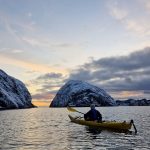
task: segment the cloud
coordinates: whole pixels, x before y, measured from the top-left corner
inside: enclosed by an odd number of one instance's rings
[[[44,92],[46,93],[42,93],[38,94],[40,93],[37,94],[33,94],[32,97],[33,99],[40,100],[48,100],[53,99],[54,95],[52,92]]]
[[[43,99],[44,100],[49,99],[49,100],[53,99],[53,98],[59,89],[61,87],[69,80],[82,80],[95,85],[104,89],[110,92],[113,96],[117,98],[121,98],[121,96],[125,98],[134,97],[136,96],[140,98],[145,94],[148,95],[150,90],[149,82],[150,80],[150,65],[149,67],[150,61],[149,57],[150,55],[150,46],[139,51],[137,51],[125,56],[121,56],[102,58],[97,60],[93,59],[89,62],[82,65],[75,69],[70,71],[69,75],[67,76],[61,73],[51,72],[46,73],[41,75],[37,77],[29,83],[28,84],[33,86],[37,88],[33,95],[33,99],[39,100]]]
[[[9,54],[13,53],[17,54],[18,53],[23,53],[25,51],[23,49],[19,49],[7,48],[2,48],[0,49],[1,53],[5,54]]]
[[[60,51],[60,48],[64,50],[68,49],[69,48],[77,47],[80,45],[78,44],[74,44],[70,43],[60,42],[61,43],[57,42],[51,43],[51,39],[43,37],[33,37],[26,36],[22,37],[22,40],[29,45],[35,47],[42,48],[43,50],[43,48],[47,49],[51,49],[51,51],[55,51],[54,50],[56,51],[58,48]]]
[[[48,100],[52,99],[60,87],[64,84],[64,80],[66,77],[61,73],[49,72],[51,73],[46,73],[39,76],[33,80],[31,80],[28,84],[28,86],[36,87],[36,91],[34,92],[35,94],[31,95],[34,97],[32,98],[37,100],[44,99],[50,99]]]
[[[24,51],[20,49],[12,49],[12,53],[16,53],[14,54],[18,53],[22,53]]]
[[[115,5],[110,5],[108,6],[111,11],[110,10],[110,14],[118,20],[122,20],[126,18],[128,15],[128,11],[121,8],[117,7],[116,3]]]
[[[32,13],[30,12],[28,12],[27,15],[28,17],[32,17]]]
[[[61,73],[57,73],[51,72],[53,73],[47,73],[38,77],[37,80],[41,80],[44,79],[45,80],[50,79],[54,79],[57,78],[55,79],[60,78],[63,76]]]
[[[33,37],[22,37],[22,40],[26,43],[34,47],[41,47],[46,48],[50,48],[50,45],[48,39],[47,40],[35,38]]]
[[[149,99],[149,96],[148,98],[144,92],[144,98],[143,96],[143,92],[135,91],[122,91],[120,92],[110,92],[111,95],[117,99],[126,99],[124,100],[131,98],[136,99],[134,98],[139,99],[145,98]]]
[[[114,69],[115,67],[115,69],[124,70],[129,70],[136,69],[145,68],[149,67],[150,61],[149,57],[150,55],[150,48],[148,48],[150,47],[146,48],[140,51],[134,52],[127,56],[113,57],[108,58],[104,58],[94,61],[90,64],[91,67],[95,67],[108,68],[110,70]],[[89,67],[89,64],[86,64],[88,65],[84,65],[87,67]]]
[[[145,7],[147,11],[150,12],[150,1],[146,0],[139,0],[139,1],[144,7],[144,9]]]
[[[0,10],[0,22],[6,33],[13,37],[13,38],[19,42],[22,42],[21,38],[20,38],[22,34],[34,32],[32,31],[35,31],[35,23],[36,25],[35,21],[30,19],[30,20],[25,17],[20,17],[16,16],[13,14],[8,14],[7,12]],[[33,15],[29,13],[28,16],[32,16]]]
[[[51,44],[51,47],[60,48],[69,48],[77,46],[78,45],[74,45],[70,43],[58,43],[56,44]]]
[[[6,57],[6,53],[5,55],[1,54],[0,57],[0,63],[6,64],[8,65],[9,63],[9,65],[25,69],[29,71],[34,71],[44,73],[50,71],[57,71],[57,69],[53,67],[46,65],[41,64],[43,63],[35,63],[23,60],[15,59],[8,55]]]
[[[146,9],[149,9],[150,7],[150,3],[147,1],[146,0],[142,1],[138,0],[140,1],[136,1],[132,4],[131,5],[131,7],[129,7],[125,5],[122,5],[124,4],[119,2],[121,1],[115,1],[115,4],[114,1],[110,1],[110,3],[108,3],[108,8],[111,16],[115,19],[119,21],[125,28],[127,30],[131,32],[135,33],[140,36],[149,36],[150,34],[150,21],[149,12],[143,9],[143,5]],[[135,9],[135,7],[132,8],[132,5],[133,5],[137,7],[139,9]],[[140,15],[139,13],[140,11],[141,13]],[[135,16],[134,14],[136,14],[136,18]],[[142,6],[141,4],[142,2]],[[138,17],[137,16],[138,13]]]
[[[105,89],[112,91],[118,91],[129,90],[136,91],[141,90],[145,91],[150,90],[149,82],[150,80],[150,75],[149,77],[150,71],[150,58],[149,60],[150,52],[150,47],[146,48],[132,53],[126,56],[111,57],[107,58],[103,58],[96,60],[92,60],[92,62],[84,64],[71,72],[68,80],[72,79],[83,80],[96,85]]]

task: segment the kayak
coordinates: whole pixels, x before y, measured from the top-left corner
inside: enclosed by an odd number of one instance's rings
[[[103,129],[116,130],[128,131],[130,130],[132,126],[132,122],[128,122],[124,121],[123,122],[109,121],[104,121],[100,122],[94,121],[87,121],[83,119],[77,117],[73,117],[70,115],[68,115],[71,121],[71,122],[81,125],[89,126],[90,127]]]

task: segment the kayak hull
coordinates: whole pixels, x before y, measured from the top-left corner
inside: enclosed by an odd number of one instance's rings
[[[124,120],[124,122],[108,121],[100,122],[92,121],[88,121],[81,119],[73,117],[70,115],[68,115],[71,121],[72,122],[78,124],[87,126],[95,128],[106,129],[114,130],[118,130],[127,131],[131,129],[132,124],[129,122],[125,122]]]

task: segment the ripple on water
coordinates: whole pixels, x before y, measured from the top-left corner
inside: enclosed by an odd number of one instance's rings
[[[140,149],[144,150],[149,149],[150,145],[150,141],[149,137],[150,133],[150,111],[149,107],[124,107],[102,108],[101,106],[100,110],[103,115],[104,119],[128,120],[133,119],[135,123],[138,130],[138,135],[130,135],[122,133],[118,133],[106,131],[94,132],[83,126],[71,123],[69,120],[67,111],[65,108],[55,109],[42,108],[34,109],[17,110],[5,111],[0,111],[0,146],[1,144],[0,150],[6,150],[10,149],[17,150],[50,150],[73,150],[71,149],[78,150],[84,150],[91,149],[98,150],[107,149],[111,150],[116,149]],[[88,108],[80,108],[81,112],[86,112]]]

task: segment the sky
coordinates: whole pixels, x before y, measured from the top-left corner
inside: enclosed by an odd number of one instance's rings
[[[8,74],[22,81],[27,87],[32,96],[34,103],[38,105],[49,105],[51,101],[59,89],[69,80],[82,80],[97,86],[105,90],[115,99],[122,99],[134,98],[138,99],[150,97],[150,40],[150,0],[64,0],[0,0],[0,68]]]

